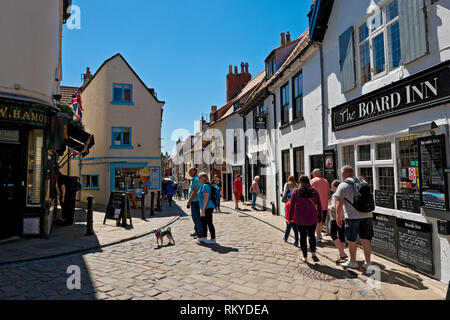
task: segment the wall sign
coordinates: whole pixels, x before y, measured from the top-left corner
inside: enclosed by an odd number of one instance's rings
[[[420,193],[421,205],[422,207],[445,211],[449,211],[448,186],[447,175],[445,172],[446,167],[445,154],[445,135],[438,135],[418,139],[419,147],[419,170],[421,174],[420,182]]]
[[[161,182],[162,184],[161,177],[161,167],[157,166],[153,166],[155,167],[149,167],[150,174],[149,179],[149,190],[152,191],[160,191],[161,189]]]
[[[370,122],[399,115],[405,113],[442,104],[450,100],[450,62],[448,61],[437,66],[380,89],[358,98],[348,103],[333,108],[332,113],[332,126],[333,132]]]
[[[375,198],[376,206],[386,208],[395,209],[395,193],[393,192],[379,190],[375,190]]]
[[[266,124],[267,116],[265,115],[256,115],[255,120],[255,129],[257,130],[266,129]]]
[[[434,272],[433,256],[432,237],[432,224],[415,222],[402,219],[397,219],[398,237],[398,253],[399,261],[413,268],[432,275]]]
[[[373,251],[377,253],[396,260],[398,259],[397,236],[397,226],[395,217],[374,213],[374,219],[373,224],[374,232],[374,236],[372,240],[372,245]]]
[[[0,102],[0,121],[6,121],[15,122],[34,125],[43,127],[50,123],[50,117],[44,111],[37,108],[24,103],[19,103],[16,105],[7,104]]]

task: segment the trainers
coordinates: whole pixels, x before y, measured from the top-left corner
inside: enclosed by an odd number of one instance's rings
[[[340,265],[345,268],[349,268],[358,269],[359,265],[357,262],[351,261],[350,260],[346,262]]]
[[[363,269],[366,270],[373,265],[371,262],[365,262],[363,265]]]
[[[205,240],[198,238],[197,241],[198,244],[205,244],[207,240]]]
[[[216,244],[216,241],[214,240],[205,240],[204,243],[209,244]]]
[[[193,233],[189,235],[192,236],[190,237],[194,237],[197,236],[196,232]]]

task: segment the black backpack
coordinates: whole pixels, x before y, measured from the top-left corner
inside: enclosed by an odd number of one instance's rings
[[[366,182],[357,178],[347,179],[344,182],[349,184],[353,186],[354,194],[353,203],[346,199],[345,200],[353,206],[357,211],[365,213],[373,212],[375,209],[374,195],[371,192],[369,184]]]
[[[215,186],[214,186],[210,184],[206,184],[210,186],[211,192],[210,197],[209,199],[214,203],[212,204],[217,205],[217,199],[216,190]]]

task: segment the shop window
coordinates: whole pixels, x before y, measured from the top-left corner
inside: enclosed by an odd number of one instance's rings
[[[378,181],[377,188],[379,190],[393,192],[395,192],[394,173],[394,168],[392,167],[378,167],[377,170]]]
[[[82,178],[82,188],[88,190],[98,190],[99,188],[99,176],[97,175],[83,175]]]
[[[419,194],[418,179],[419,179],[418,172],[418,151],[417,136],[411,136],[397,139],[397,156],[398,178],[398,192],[406,194]],[[415,177],[410,175],[410,171],[416,170],[416,175],[415,179],[409,179]]]
[[[298,183],[300,176],[305,174],[305,167],[304,152],[304,148],[302,147],[294,150],[294,174],[296,182]]]
[[[121,192],[141,192],[140,185],[141,187],[140,169],[134,168],[122,168],[118,169],[115,169],[115,183],[114,190]]]
[[[366,181],[370,186],[370,187],[372,194],[374,190],[373,185],[373,174],[372,167],[367,167],[369,168],[359,168],[359,173],[358,177]]]
[[[113,99],[112,104],[128,104],[132,105],[133,104],[132,95],[132,88],[133,88],[131,84],[120,84],[114,83],[113,86]]]
[[[358,146],[358,161],[371,161],[371,146],[369,145],[362,145]]]
[[[282,151],[282,179],[283,187],[291,173],[290,166],[290,150],[284,150],[286,151]]]
[[[288,83],[281,87],[281,119],[282,125],[287,124],[289,121],[289,85]]]
[[[33,207],[34,206],[40,206],[41,202],[42,174],[42,153],[44,134],[42,129],[36,129],[29,132],[28,159],[27,182],[26,202],[27,206]]]
[[[376,160],[390,160],[392,159],[391,142],[386,142],[384,143],[377,143],[376,146]]]
[[[342,149],[342,156],[343,166],[348,165],[349,165],[353,168],[355,168],[355,161],[354,146],[352,145],[348,146],[344,146]]]
[[[112,130],[112,143],[111,148],[126,149],[131,149],[133,148],[131,144],[131,134],[132,130],[131,128],[113,127]]]

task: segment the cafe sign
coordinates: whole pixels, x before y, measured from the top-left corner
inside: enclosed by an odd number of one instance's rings
[[[361,97],[343,105],[333,108],[332,113],[332,125],[333,131],[337,131],[367,123],[399,115],[421,109],[435,106],[450,101],[450,62],[446,62],[435,67],[397,82],[393,85],[388,86]]]
[[[33,107],[27,106],[17,106],[5,105],[0,103],[0,121],[5,121],[21,123],[34,125],[41,126],[46,126],[50,121],[50,117],[43,111]]]

